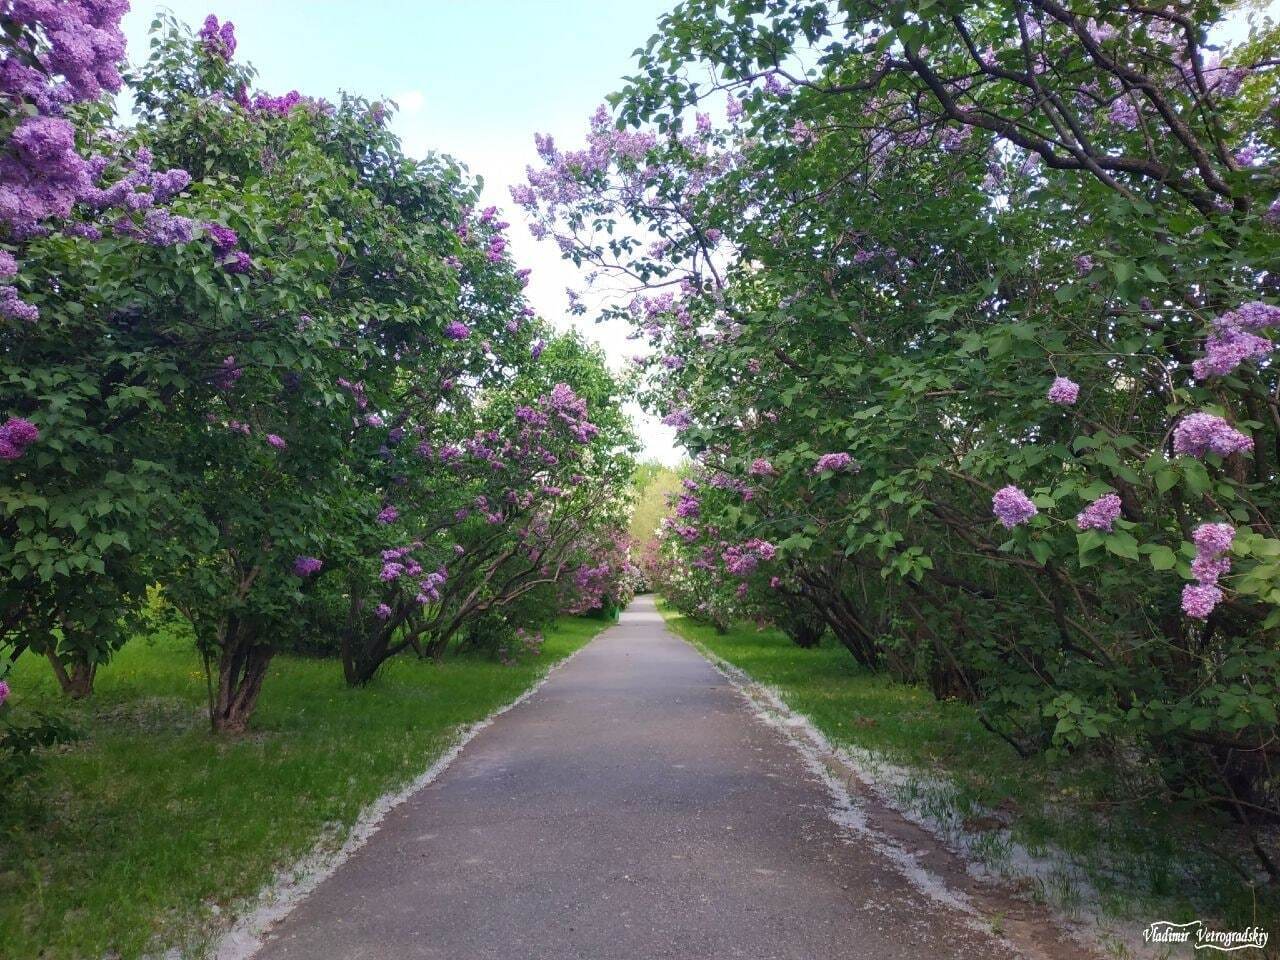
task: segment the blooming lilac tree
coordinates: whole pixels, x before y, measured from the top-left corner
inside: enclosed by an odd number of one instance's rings
[[[509,545],[518,527],[539,582],[554,583],[576,553],[540,529],[574,528],[576,545],[591,541],[628,440],[610,377],[585,362],[530,397],[556,438],[549,446],[507,431],[487,442],[503,384],[541,382],[559,351],[521,299],[525,276],[505,256],[504,224],[495,209],[475,210],[476,188],[450,160],[410,161],[386,127],[389,106],[348,97],[336,106],[300,95],[252,92],[253,70],[234,61],[235,27],[211,18],[197,36],[163,18],[148,62],[129,76],[139,121],[126,133],[112,129],[105,110],[78,118],[72,148],[101,143],[78,194],[10,229],[14,252],[0,257],[16,315],[3,320],[0,368],[0,515],[4,642],[11,657],[29,649],[45,655],[70,693],[87,695],[96,669],[129,634],[146,585],[156,581],[193,626],[208,669],[212,726],[230,734],[246,728],[274,653],[319,622],[333,585],[384,551],[423,541],[407,567],[441,546],[436,495],[486,499],[492,523],[469,524],[479,545],[495,526]],[[414,584],[428,606],[450,594],[446,584],[485,584],[505,568],[455,537],[464,557],[432,558]],[[494,600],[483,592],[432,610],[448,639]],[[581,372],[611,429],[605,444],[578,397]],[[23,153],[47,148],[19,132],[13,155]],[[448,450],[464,451],[470,475],[460,478]],[[511,454],[510,476],[491,454],[494,449]],[[30,42],[55,44],[39,26]]]
[[[384,464],[394,481],[386,489],[396,516],[347,568],[343,589],[348,601],[341,632],[343,664],[349,683],[366,684],[387,659],[407,649],[438,659],[480,619],[492,628],[496,617],[511,618],[511,629],[542,625],[520,621],[516,609],[541,598],[542,619],[595,606],[626,572],[619,560],[595,558],[621,537],[623,502],[619,492],[629,476],[630,427],[620,410],[621,392],[598,354],[573,337],[554,337],[534,363],[503,386],[481,392],[473,409],[405,425],[407,439],[389,451]]]
[[[1218,4],[1080,11],[1050,2],[916,6],[792,4],[693,2],[667,16],[617,106],[623,132],[594,117],[585,152],[539,144],[545,161],[515,198],[567,255],[633,291],[605,310],[633,318],[647,400],[699,461],[698,489],[675,502],[667,537],[667,579],[687,608],[721,624],[790,595],[809,605],[861,663],[969,700],[1020,755],[1138,736],[1182,798],[1207,798],[1247,824],[1280,812],[1269,769],[1276,726],[1274,633],[1280,625],[1280,538],[1275,533],[1278,411],[1271,355],[1277,246],[1274,34],[1229,53],[1208,48],[1204,35],[1223,13]],[[1224,523],[1237,532],[1225,548],[1198,546],[1199,524]]]

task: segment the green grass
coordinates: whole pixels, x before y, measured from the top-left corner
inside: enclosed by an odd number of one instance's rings
[[[742,625],[724,635],[662,607],[670,628],[775,690],[792,709],[807,716],[834,745],[863,750],[909,773],[893,790],[897,804],[965,824],[966,832],[979,836],[971,851],[997,870],[1011,871],[1008,838],[997,830],[1000,819],[1008,823],[1011,839],[1038,857],[1053,850],[1069,867],[1041,881],[1035,893],[1067,910],[1080,902],[1086,882],[1098,891],[1101,912],[1136,930],[1153,918],[1184,920],[1200,917],[1239,926],[1257,923],[1280,935],[1280,905],[1275,890],[1266,895],[1219,858],[1226,852],[1252,868],[1243,844],[1232,849],[1233,832],[1227,821],[1208,814],[1193,819],[1156,795],[1144,802],[1126,802],[1116,784],[1114,764],[1089,756],[1019,758],[1005,743],[982,727],[973,708],[960,702],[938,702],[929,691],[862,671],[847,652],[828,637],[818,649],[800,649],[779,632]]]
[[[14,708],[54,708],[70,715],[87,737],[48,756],[42,775],[26,795],[0,798],[0,917],[0,953],[5,959],[135,957],[164,943],[192,947],[208,931],[215,907],[222,914],[272,881],[276,871],[310,850],[320,839],[339,841],[367,803],[418,775],[453,742],[458,726],[479,720],[530,687],[551,664],[578,649],[607,624],[599,620],[567,619],[547,632],[542,654],[509,666],[477,657],[456,657],[440,665],[404,658],[392,662],[366,689],[347,689],[336,661],[280,657],[272,664],[250,734],[239,740],[217,740],[207,730],[204,676],[190,643],[167,635],[133,642],[100,674],[92,701],[72,706],[60,700],[47,664],[30,656],[20,661],[11,679]]]

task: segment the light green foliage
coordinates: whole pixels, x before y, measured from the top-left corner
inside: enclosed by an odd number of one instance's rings
[[[647,462],[637,465],[632,483],[634,501],[629,530],[632,542],[640,547],[655,538],[660,521],[669,514],[668,498],[679,489],[681,473],[656,462]]]

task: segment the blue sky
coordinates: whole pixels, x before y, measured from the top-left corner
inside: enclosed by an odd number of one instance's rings
[[[294,88],[307,95],[333,98],[340,90],[396,100],[402,109],[394,124],[407,152],[418,156],[430,149],[450,153],[486,180],[485,200],[508,209],[514,258],[534,271],[527,293],[535,309],[560,327],[575,325],[603,346],[617,369],[633,351],[622,327],[601,327],[567,318],[564,287],[582,285],[575,267],[560,260],[554,245],[534,242],[506,189],[523,178],[525,165],[536,162],[533,133],[551,133],[560,144],[573,145],[584,139],[588,116],[634,65],[633,51],[644,44],[674,0],[408,0],[170,0],[166,3],[136,0],[124,23],[131,60],[145,57],[149,25],[161,7],[197,29],[208,12],[237,24],[237,59],[251,62],[259,71],[259,87],[276,95]],[[647,455],[674,464],[679,458],[671,430],[634,411]]]

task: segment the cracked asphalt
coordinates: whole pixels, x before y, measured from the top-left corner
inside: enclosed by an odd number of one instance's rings
[[[262,960],[525,960],[720,960],[730,958],[795,960],[993,958],[1018,956],[1011,946],[918,889],[863,838],[845,831],[828,816],[832,797],[792,744],[758,718],[725,678],[688,645],[668,632],[647,595],[548,680],[536,694],[481,732],[436,780],[389,813],[377,833],[273,930],[256,956]]]

